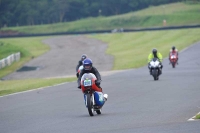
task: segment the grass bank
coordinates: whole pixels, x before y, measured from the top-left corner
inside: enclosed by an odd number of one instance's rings
[[[21,53],[21,57],[20,61],[14,63],[10,66],[0,69],[0,79],[8,74],[13,72],[20,68],[23,64],[29,61],[34,57],[35,58],[45,53],[50,50],[49,46],[42,43],[42,40],[49,38],[50,37],[30,37],[26,38],[16,38],[0,39],[0,59],[4,58],[11,54],[16,52],[20,52]],[[65,82],[69,82],[77,80],[74,76],[73,78],[65,78],[45,79],[36,79],[20,80],[16,80],[0,81],[0,96],[14,93],[29,90],[38,88],[46,86],[50,86],[58,84]]]
[[[0,69],[0,78],[1,78],[14,71],[21,67],[25,62],[27,62],[33,58],[35,58],[43,54],[49,50],[50,49],[48,45],[44,45],[42,42],[45,38],[49,38],[47,37],[30,37],[26,38],[16,38],[0,39],[0,59],[4,58],[11,54],[18,52],[22,53],[21,54],[21,58],[20,61],[14,63],[10,66],[2,69]]]
[[[107,34],[95,34],[88,36],[90,37],[98,39],[108,43],[108,48],[106,53],[114,56],[114,65],[113,70],[119,70],[133,68],[137,68],[143,66],[147,64],[147,55],[151,52],[152,48],[157,48],[159,52],[163,53],[163,57],[167,57],[170,48],[173,44],[180,50],[181,50],[190,45],[196,42],[200,41],[200,28],[196,29],[171,30],[160,31],[142,32],[125,33]],[[1,76],[8,74],[20,67],[24,63],[30,60],[32,56],[36,57],[44,53],[50,49],[47,45],[42,44],[42,40],[49,37],[33,37],[31,38],[20,38],[0,39],[0,42],[4,44],[4,45],[0,47],[5,47],[6,51],[2,57],[7,55],[10,53],[9,49],[11,46],[12,51],[16,51],[21,50],[23,56],[20,62],[17,62],[10,66],[1,70],[0,71]],[[70,82],[76,80],[75,76],[74,78],[47,79],[42,79],[20,80],[0,81],[0,95],[4,95],[22,91],[53,85],[65,82]]]
[[[155,31],[143,32],[124,33],[108,34],[98,34],[90,36],[90,37],[98,39],[108,44],[107,54],[113,55],[115,59],[114,60],[114,65],[113,69],[116,70],[135,68],[137,68],[143,66],[147,64],[147,58],[150,53],[152,50],[152,48],[157,48],[157,50],[164,56],[162,57],[167,57],[170,49],[173,45],[177,47],[179,51],[192,44],[196,42],[200,41],[200,28],[196,28],[198,29],[193,29],[171,30]]]
[[[74,78],[63,78],[47,79],[36,79],[20,80],[12,80],[4,81],[0,81],[0,96],[1,96],[14,93],[19,92],[30,90],[42,87],[55,85],[58,84],[62,83],[67,82],[75,81],[76,80],[75,76]]]
[[[18,31],[24,33],[47,33],[64,32],[83,31],[104,30],[111,30],[117,28],[125,28],[130,29],[139,28],[154,27],[163,26],[163,20],[165,19],[167,22],[167,26],[189,25],[194,24],[200,24],[200,15],[199,11],[200,7],[200,4],[194,4],[176,3],[172,3],[174,4],[169,4],[158,6],[152,6],[146,9],[135,12],[119,15],[108,17],[101,16],[96,18],[89,18],[75,21],[71,22],[67,22],[51,24],[43,25],[29,26],[9,27],[1,29],[3,30],[9,30]]]
[[[200,113],[198,113],[195,118],[196,119],[200,119]]]
[[[114,65],[113,70],[119,70],[133,68],[137,68],[143,66],[147,64],[147,55],[151,52],[152,48],[157,48],[159,52],[163,53],[163,57],[167,57],[170,48],[174,44],[179,50],[179,51],[192,44],[196,42],[200,41],[200,28],[196,29],[171,30],[160,31],[142,32],[125,33],[107,34],[95,34],[88,36],[90,37],[98,39],[108,43],[108,48],[106,53],[114,56]],[[34,37],[32,38],[17,38],[0,40],[2,42],[5,44],[9,43],[11,45],[15,48],[19,48],[24,49],[25,53],[24,56],[20,62],[15,63],[9,67],[2,70],[0,70],[0,74],[4,73],[8,73],[13,71],[21,65],[27,61],[31,59],[31,56],[37,56],[42,54],[48,50],[49,48],[41,42],[44,38],[45,39],[49,37]],[[75,81],[77,79],[75,78],[45,79],[18,80],[0,81],[0,95],[4,95],[12,93],[17,92],[33,89],[41,87],[53,85],[65,82]]]

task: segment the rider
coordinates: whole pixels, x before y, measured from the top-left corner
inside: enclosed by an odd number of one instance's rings
[[[81,82],[81,78],[84,73],[92,73],[96,76],[97,80],[95,82],[98,88],[98,91],[101,92],[102,92],[102,88],[100,86],[101,80],[101,76],[97,69],[92,65],[92,60],[88,58],[84,60],[83,63],[83,69],[81,70],[77,83],[78,81],[78,88],[81,88],[81,84],[80,86]],[[104,98],[107,100],[108,95],[106,94],[104,94]]]
[[[154,48],[152,51],[153,52],[149,54],[148,59],[148,67],[150,71],[150,76],[152,74],[151,71],[150,66],[149,68],[150,64],[150,61],[154,58],[158,58],[161,66],[160,73],[161,75],[162,73],[162,67],[163,69],[162,61],[162,57],[161,53],[157,52],[157,49]]]
[[[170,49],[169,56],[169,62],[170,60],[170,55],[171,53],[176,54],[177,54],[177,65],[178,63],[178,48],[177,50],[175,46],[172,46],[172,49]]]
[[[77,79],[79,77],[78,70],[81,65],[83,65],[82,61],[83,63],[83,59],[84,61],[87,57],[86,53],[85,55],[84,53],[81,57],[81,60],[78,61],[78,65],[76,67],[76,73]]]

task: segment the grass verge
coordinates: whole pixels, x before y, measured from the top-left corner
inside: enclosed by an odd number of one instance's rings
[[[200,113],[198,113],[195,117],[195,119],[200,119]]]
[[[36,79],[20,80],[12,80],[4,81],[0,81],[0,96],[6,95],[14,93],[19,92],[30,90],[42,87],[50,86],[62,83],[67,82],[75,81],[77,78],[75,77],[71,77],[73,78],[63,78],[47,79]]]
[[[33,58],[37,57],[43,54],[49,50],[50,49],[48,45],[43,44],[42,41],[43,40],[49,37],[28,37],[26,38],[16,38],[0,39],[0,59],[4,58],[11,54],[18,52],[22,53],[21,54],[21,58],[20,61],[13,63],[12,65],[2,69],[0,69],[0,78],[1,78],[12,72],[13,72],[19,68],[26,62],[27,62]]]
[[[98,39],[108,43],[107,54],[113,55],[115,57],[113,70],[120,70],[133,68],[137,68],[143,66],[147,64],[147,55],[151,52],[152,48],[156,48],[162,53],[163,57],[167,57],[170,49],[172,45],[176,46],[180,50],[181,50],[190,45],[196,42],[200,41],[200,28],[195,29],[171,30],[144,32],[123,33],[109,34],[95,34],[88,36],[90,37]],[[75,81],[77,79],[75,78],[70,79],[66,78],[62,78],[58,79],[42,79],[20,80],[0,81],[0,95],[4,95],[22,91],[53,85],[65,82]],[[47,37],[35,37],[33,38],[16,38],[5,40],[0,40],[5,43],[9,43],[12,45],[17,45],[22,48],[26,47],[26,51],[30,54],[23,54],[27,56],[25,56],[23,61],[21,61],[21,64],[28,60],[30,60],[31,56],[38,56],[47,51],[48,47],[44,45],[44,49],[39,48],[41,45],[43,48],[41,41]],[[1,74],[10,71],[10,72],[15,70],[17,66],[17,62],[9,67],[2,70],[0,70]]]
[[[171,30],[155,31],[141,32],[125,33],[107,34],[99,34],[88,36],[90,37],[98,39],[103,41],[104,42],[108,43],[107,55],[108,54],[113,55],[115,59],[114,60],[114,65],[113,69],[116,70],[128,69],[133,68],[137,68],[143,66],[147,64],[147,58],[150,53],[151,53],[152,49],[153,48],[157,48],[157,50],[164,56],[162,57],[167,57],[172,46],[176,46],[176,47],[179,51],[190,45],[195,43],[196,42],[200,41],[200,28],[195,28],[197,29],[193,29]]]

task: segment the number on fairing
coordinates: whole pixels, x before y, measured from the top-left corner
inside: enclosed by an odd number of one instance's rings
[[[103,101],[103,95],[101,94],[99,94],[99,101]]]
[[[91,86],[92,85],[92,81],[90,80],[84,80],[84,86]]]

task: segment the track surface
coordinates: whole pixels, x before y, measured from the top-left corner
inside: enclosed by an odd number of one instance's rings
[[[2,97],[0,99],[0,132],[5,133],[70,133],[130,133],[199,133],[200,129],[200,121],[189,121],[187,120],[200,111],[200,60],[199,56],[200,44],[196,44],[180,53],[179,65],[174,69],[168,64],[168,60],[164,60],[163,65],[164,63],[163,73],[160,77],[160,81],[154,81],[152,76],[150,76],[147,67],[143,67],[138,69],[128,70],[110,75],[102,76],[103,81],[102,86],[105,93],[108,93],[109,97],[107,102],[104,106],[101,115],[97,115],[90,117],[84,105],[83,94],[77,87],[76,82],[68,83],[57,86],[50,87],[20,94]]]
[[[17,71],[11,74],[4,77],[3,79],[6,80],[17,79],[38,78],[60,77],[71,76],[75,76],[76,72],[75,69],[78,62],[81,58],[82,53],[83,54],[87,54],[89,58],[91,58],[95,66],[96,67],[97,67],[99,71],[107,71],[112,69],[113,59],[113,57],[109,55],[105,54],[105,52],[107,48],[107,44],[95,39],[84,37],[86,36],[60,36],[52,38],[42,41],[46,44],[50,46],[51,50],[43,55],[37,58],[35,58],[24,65],[25,66],[29,68],[37,67],[39,69],[32,71],[21,71],[19,72]]]

